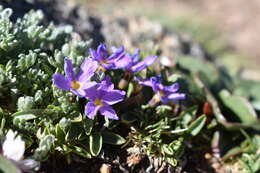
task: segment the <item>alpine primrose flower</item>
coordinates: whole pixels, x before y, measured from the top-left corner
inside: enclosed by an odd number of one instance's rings
[[[152,55],[145,58],[143,59],[145,60],[140,61],[140,55],[141,49],[136,49],[135,53],[133,55],[129,54],[130,53],[125,54],[124,58],[123,58],[116,62],[117,66],[121,67],[129,73],[135,73],[143,70],[154,63],[157,57],[157,56]]]
[[[89,87],[94,84],[94,82],[90,82],[91,77],[93,76],[98,66],[97,62],[92,60],[93,59],[87,59],[82,63],[78,74],[77,75],[74,73],[71,59],[65,58],[64,62],[65,62],[64,66],[65,76],[61,74],[54,74],[53,77],[53,82],[55,86],[63,90],[68,90],[80,97],[84,97],[85,95],[85,89]]]
[[[3,155],[8,159],[12,161],[18,168],[25,172],[32,172],[32,169],[38,168],[39,167],[39,163],[36,161],[32,159],[23,159],[23,157],[25,150],[25,142],[20,138],[22,137],[18,136],[16,138],[16,133],[11,130],[9,130],[6,135],[6,138],[2,146]]]
[[[92,120],[99,110],[101,114],[110,119],[114,119],[117,120],[119,119],[115,111],[110,105],[112,105],[122,101],[123,100],[125,95],[125,91],[118,90],[114,89],[114,85],[111,81],[111,78],[107,75],[104,80],[100,83],[98,83],[95,85],[85,90],[86,94],[86,96],[89,100],[85,107],[85,114]]]
[[[126,72],[123,78],[124,79],[121,79],[118,85],[119,88],[122,89],[126,88],[128,84],[128,82],[132,79],[133,75],[133,73],[135,73],[143,70],[154,63],[157,58],[157,56],[152,55],[145,58],[143,59],[145,60],[140,61],[140,55],[141,49],[136,49],[135,53],[133,55],[129,54],[130,53],[125,54],[124,58],[123,58],[116,62],[117,66],[125,70]]]
[[[93,49],[90,48],[89,50],[91,58],[99,63],[99,69],[103,71],[105,71],[111,69],[116,69],[121,68],[117,66],[116,63],[118,61],[122,58],[123,58],[125,54],[124,51],[124,47],[122,46],[118,48],[112,47],[112,53],[109,57],[109,54],[107,48],[105,44],[100,44],[97,49],[97,51]]]
[[[157,103],[161,101],[162,103],[166,104],[170,102],[180,100],[185,99],[186,95],[182,93],[177,93],[177,92],[179,89],[179,84],[177,83],[175,83],[169,86],[164,86],[161,81],[161,77],[160,76],[157,76],[153,77],[149,78],[151,79],[141,80],[139,78],[135,78],[139,83],[140,84],[146,86],[151,87],[155,93],[155,94],[150,103],[153,105],[153,103]]]

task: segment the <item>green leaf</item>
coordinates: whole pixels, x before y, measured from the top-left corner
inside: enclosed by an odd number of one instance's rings
[[[99,133],[93,133],[95,134],[91,134],[89,137],[90,151],[93,156],[97,156],[100,152],[102,148],[103,138],[102,140],[102,135]]]
[[[203,61],[193,57],[186,56],[178,59],[178,64],[180,67],[192,72],[203,72],[203,74],[205,74],[208,80],[212,81],[211,82],[216,80],[218,78],[218,74],[217,70],[214,66],[214,65],[209,63],[205,61]]]
[[[160,105],[156,107],[156,113],[159,115],[164,116],[162,115],[166,115],[170,113],[171,113],[172,109],[172,107],[167,105]]]
[[[48,155],[48,154],[54,145],[55,139],[54,135],[47,135],[43,137],[42,137],[40,141],[39,146],[35,151],[33,155],[33,159],[37,160],[38,161],[43,161],[47,159]]]
[[[87,136],[88,135],[91,133],[93,126],[93,120],[89,119],[85,117],[83,117],[82,124],[83,122],[83,127]]]
[[[3,173],[21,173],[21,171],[10,161],[6,159],[1,155],[0,156],[0,172],[3,171]]]
[[[65,133],[64,132],[61,128],[59,124],[57,124],[55,130],[56,135],[59,143],[60,141],[61,143],[64,142],[65,137]]]
[[[130,113],[126,113],[122,115],[121,116],[121,121],[124,123],[129,124],[134,122],[138,119],[135,117],[136,116]]]
[[[117,134],[110,132],[102,132],[103,142],[108,144],[117,145],[121,145],[125,143],[126,141],[124,138]]]
[[[221,100],[225,106],[233,112],[242,123],[249,124],[254,123],[258,121],[256,113],[252,106],[246,99],[239,96],[231,95],[230,94],[228,91],[224,90],[222,90],[219,94]]]
[[[206,115],[202,115],[193,122],[192,122],[188,128],[187,132],[191,134],[192,136],[196,136],[200,131],[203,127],[206,121]]]
[[[71,120],[70,119],[66,119],[64,116],[59,122],[59,125],[64,132],[66,133],[66,132],[69,128],[71,125]]]
[[[15,121],[15,119],[24,120],[26,121],[31,120],[36,118],[38,117],[34,114],[39,112],[31,111],[23,111],[21,112],[17,112],[13,114],[12,113],[12,118],[13,116]]]
[[[254,161],[253,165],[252,166],[252,170],[257,173],[258,172],[260,171],[260,157],[258,154],[258,159]]]
[[[26,97],[19,97],[17,104],[18,108],[18,111],[26,111],[32,109],[32,108],[34,104],[34,98],[29,96],[24,96]]]
[[[74,117],[73,118],[71,121],[73,123],[81,122],[83,118],[83,117],[80,113]]]
[[[174,150],[168,145],[167,144],[163,144],[161,150],[162,148],[162,151],[166,153],[168,155],[173,155],[174,154]]]
[[[134,85],[131,81],[128,85],[127,96],[128,99],[130,97],[134,90]]]
[[[80,128],[79,123],[75,124],[77,123],[72,123],[74,124],[71,124],[67,134],[66,135],[65,139],[68,140],[74,140],[78,139],[79,136],[81,132],[81,128],[80,130],[79,126]]]
[[[73,146],[73,150],[72,151],[77,154],[85,158],[90,159],[92,157],[90,153],[88,151],[81,147],[75,146]]]
[[[55,137],[52,135],[47,135],[45,136],[40,140],[39,147],[44,150],[47,151],[49,151],[53,145],[55,141]]]
[[[188,130],[188,128],[184,128],[186,129],[177,129],[169,131],[170,134],[182,134]]]
[[[166,157],[165,160],[170,164],[173,166],[176,166],[178,162],[177,161],[174,157]]]
[[[34,97],[35,102],[39,102],[43,100],[43,92],[41,90],[37,90]]]
[[[183,127],[188,127],[188,124],[194,119],[195,119],[196,114],[198,109],[198,106],[193,106],[185,110],[181,113],[180,117],[182,117],[181,123]]]
[[[226,159],[241,153],[242,149],[240,146],[235,146],[235,147],[227,151],[225,155],[221,158],[223,158],[223,160],[227,160]]]
[[[168,82],[177,82],[177,81],[180,77],[180,75],[178,74],[173,74],[167,78]]]

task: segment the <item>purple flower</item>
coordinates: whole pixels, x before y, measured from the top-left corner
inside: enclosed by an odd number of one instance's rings
[[[115,119],[117,121],[118,117],[115,111],[110,105],[112,105],[122,101],[123,100],[125,95],[125,91],[117,90],[114,89],[114,86],[109,76],[106,76],[106,77],[102,82],[95,85],[85,90],[86,92],[86,96],[89,100],[85,107],[85,114],[92,120],[99,110],[101,114],[110,119]]]
[[[116,62],[118,67],[120,67],[124,69],[128,72],[133,73],[138,72],[143,70],[154,63],[157,57],[158,56],[149,56],[145,58],[143,59],[145,60],[140,61],[140,49],[136,49],[135,53],[133,55],[127,54],[125,54],[124,58],[123,58]]]
[[[155,101],[159,102],[160,101],[165,104],[170,102],[173,101],[185,99],[186,95],[182,93],[177,93],[177,92],[179,89],[179,84],[177,83],[175,83],[169,86],[164,86],[161,82],[161,77],[159,76],[155,76],[157,77],[152,77],[149,79],[143,80],[143,81],[138,78],[134,78],[142,85],[152,87],[153,91],[155,92],[155,96],[152,98],[156,100]]]
[[[112,53],[109,57],[109,54],[105,44],[100,44],[97,49],[97,51],[96,51],[92,49],[88,50],[90,51],[91,58],[99,63],[100,67],[101,70],[104,71],[110,69],[118,69],[117,65],[116,64],[117,61],[124,57],[124,47],[122,46],[118,48],[112,47]]]
[[[77,75],[74,73],[72,63],[70,59],[66,58],[64,59],[65,63],[64,66],[65,76],[61,74],[54,74],[53,77],[53,82],[55,86],[63,90],[69,90],[79,97],[84,97],[85,95],[85,89],[95,84],[93,83],[95,82],[90,82],[90,79],[94,74],[98,66],[97,62],[96,62],[89,58],[84,61],[81,66],[78,74]]]

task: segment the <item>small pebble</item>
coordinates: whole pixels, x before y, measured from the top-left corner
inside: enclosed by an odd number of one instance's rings
[[[100,173],[112,173],[111,165],[107,164],[102,164],[100,168]]]

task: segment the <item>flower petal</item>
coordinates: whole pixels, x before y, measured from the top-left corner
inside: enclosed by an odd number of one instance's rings
[[[182,100],[186,98],[186,95],[182,93],[173,93],[175,94],[171,94],[167,96],[169,100],[170,99],[172,101],[178,100]]]
[[[154,76],[148,79],[143,80],[139,79],[141,78],[135,77],[135,81],[136,79],[139,83],[140,84],[146,86],[152,87],[153,91],[155,92],[159,91],[163,89],[163,85],[161,83],[161,76],[157,75],[159,76]]]
[[[118,48],[114,46],[111,47],[113,53],[120,53],[124,52],[124,46],[121,46]]]
[[[89,58],[87,58],[81,65],[80,70],[77,76],[77,81],[81,82],[84,86],[84,82],[85,84],[94,74],[98,66],[98,63],[95,61]]]
[[[134,80],[139,81],[137,82],[141,85],[152,87],[153,84],[151,80],[149,79],[142,80],[140,77],[134,77]]]
[[[133,61],[132,57],[131,57],[127,55],[124,56],[124,57],[120,59],[115,62],[115,66],[117,67],[117,69],[125,68],[127,71],[131,71],[128,69],[131,69],[133,63],[131,62]]]
[[[119,119],[114,109],[109,106],[102,106],[100,109],[100,113],[106,117],[110,119],[118,120]]]
[[[15,133],[11,130],[9,130],[6,136],[6,138],[4,142],[2,147],[3,151],[3,155],[7,157],[9,159],[14,160],[12,161],[17,161],[21,160],[24,154],[25,148],[25,142],[20,138],[22,137],[18,136],[16,138],[16,133]]]
[[[110,91],[106,92],[104,96],[102,96],[102,99],[106,104],[111,105],[115,104],[116,103],[120,102],[124,100],[125,92],[126,91],[114,90],[112,91]]]
[[[99,61],[100,59],[97,53],[94,49],[90,48],[89,51],[91,59],[96,60],[94,61]]]
[[[93,102],[88,102],[85,106],[85,114],[88,118],[93,119],[97,113],[97,111],[98,111],[100,107],[95,105],[95,103]]]
[[[115,62],[110,61],[112,62],[102,63],[100,65],[107,70],[114,69],[116,69],[116,67],[114,63]]]
[[[161,102],[164,104],[166,104],[170,102],[171,100],[168,99],[168,97],[160,97],[162,96],[159,97]]]
[[[112,55],[110,55],[107,59],[107,60],[112,61],[119,60],[119,59],[124,57],[124,46],[122,46],[118,48],[113,47],[112,50],[113,51]]]
[[[80,97],[85,97],[86,95],[86,94],[85,90],[81,89],[76,90],[72,89],[71,88],[71,92]]]
[[[87,81],[89,82],[85,82],[82,87],[83,90],[85,90],[98,84],[94,81]]]
[[[139,62],[132,67],[132,72],[137,72],[141,71],[154,63],[157,57],[158,56],[150,56],[144,59],[144,60]]]
[[[70,81],[74,81],[75,79],[75,74],[73,70],[73,67],[71,59],[65,58],[64,63],[64,69],[66,76]]]
[[[70,83],[71,82],[62,75],[60,74],[54,74],[53,77],[53,84],[57,87],[63,90],[70,90],[71,86]]]
[[[16,163],[20,169],[24,172],[32,172],[32,169],[38,168],[40,167],[40,163],[32,159],[24,159],[26,160],[21,160],[18,162],[16,162]]]
[[[101,84],[96,84],[92,86],[86,89],[85,88],[85,93],[86,93],[85,97],[92,101],[95,101],[96,97],[97,99],[98,92],[98,88],[100,85]]]
[[[114,89],[114,85],[111,81],[111,77],[107,75],[105,77],[101,82],[100,89],[104,90],[109,91]]]
[[[100,59],[105,59],[109,56],[108,55],[107,49],[105,44],[100,44],[97,49],[97,53]]]
[[[141,50],[140,48],[139,48],[135,50],[135,52],[132,57],[134,63],[137,63],[138,62],[140,58],[139,57]]]
[[[177,83],[175,83],[169,86],[165,86],[164,89],[166,92],[172,92],[173,93],[178,91],[179,89],[179,84]]]

